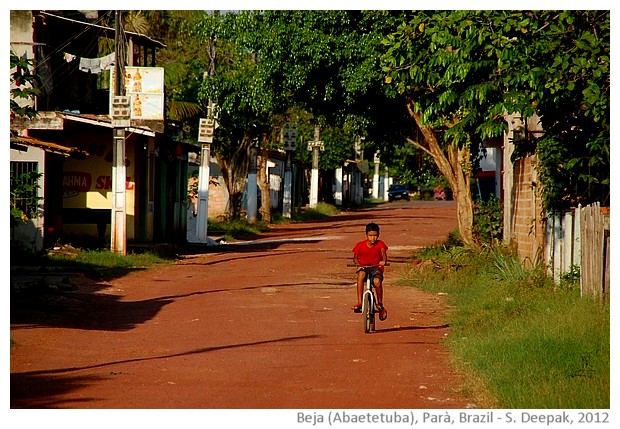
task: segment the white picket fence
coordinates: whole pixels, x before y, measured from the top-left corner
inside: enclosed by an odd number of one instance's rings
[[[610,228],[609,215],[601,213],[600,205],[596,203],[589,206],[576,208],[564,213],[554,213],[548,217],[547,224],[544,254],[549,272],[557,283],[562,275],[569,272],[575,267],[580,267],[580,276],[581,292],[582,296],[590,295],[595,296],[608,296],[610,284]]]

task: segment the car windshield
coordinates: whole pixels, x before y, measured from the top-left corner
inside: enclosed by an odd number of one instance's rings
[[[394,191],[405,190],[406,188],[406,186],[405,185],[397,184],[396,185],[392,185],[390,186],[390,190]]]

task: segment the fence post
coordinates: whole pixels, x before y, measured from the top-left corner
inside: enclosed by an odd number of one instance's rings
[[[576,266],[581,267],[581,257],[582,251],[581,247],[582,243],[581,234],[581,204],[575,209],[574,218],[574,227],[573,229],[575,237],[574,238],[574,248],[573,255],[572,264]]]
[[[569,272],[571,268],[572,263],[573,245],[574,247],[573,236],[573,216],[572,211],[567,211],[564,215],[562,227],[562,233],[563,249],[561,274]]]
[[[591,263],[592,259],[590,256],[591,249],[590,245],[592,240],[591,234],[593,225],[590,205],[581,209],[582,217],[581,227],[582,237],[582,262],[580,274],[581,297],[591,294],[590,288],[592,273]]]
[[[554,219],[552,214],[548,214],[546,221],[546,236],[544,248],[544,256],[548,275],[553,275],[553,252],[554,248],[553,243],[553,227]]]
[[[607,269],[609,256],[608,243],[608,234],[606,224],[606,219],[603,217],[599,203],[595,203],[582,209],[583,217],[581,221],[582,240],[581,269],[581,289],[582,295],[600,296],[604,294],[608,293],[609,281]]]
[[[553,247],[553,277],[556,284],[559,283],[562,264],[561,265],[563,243],[562,242],[562,228],[561,217],[560,213],[557,212],[553,215],[554,219],[554,231],[553,238],[554,242]]]

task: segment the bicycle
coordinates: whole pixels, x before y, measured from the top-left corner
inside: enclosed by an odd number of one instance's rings
[[[368,333],[375,330],[375,314],[379,312],[379,311],[376,307],[377,300],[375,287],[369,273],[369,269],[378,267],[378,265],[371,265],[359,266],[356,264],[348,264],[349,267],[358,267],[365,272],[365,285],[362,297],[362,311],[364,328],[364,332]],[[385,266],[389,266],[390,264],[386,262]]]

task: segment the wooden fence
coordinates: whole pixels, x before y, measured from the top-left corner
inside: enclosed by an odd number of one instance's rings
[[[594,296],[607,297],[610,292],[610,219],[608,213],[602,213],[600,205],[596,203],[589,206],[577,208],[565,213],[556,213],[550,216],[547,220],[545,247],[544,252],[548,268],[557,283],[563,274],[567,273],[579,266],[581,291],[582,296]]]

